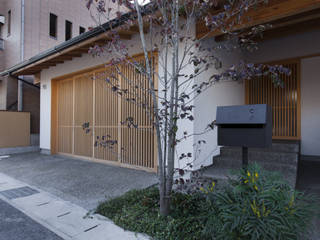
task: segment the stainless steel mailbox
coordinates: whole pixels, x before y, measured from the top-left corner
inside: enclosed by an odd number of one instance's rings
[[[260,148],[269,147],[272,145],[272,112],[271,107],[265,104],[261,104],[257,105],[249,105],[217,107],[216,123],[218,127],[218,145],[225,146],[257,147],[262,147]]]

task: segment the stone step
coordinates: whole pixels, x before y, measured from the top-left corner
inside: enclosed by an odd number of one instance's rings
[[[222,168],[218,168],[214,167],[210,166],[212,167],[209,167],[205,170],[202,173],[202,177],[200,178],[205,179],[210,181],[214,181],[218,184],[216,185],[219,186],[227,184],[228,180],[228,178],[232,177],[231,172],[230,174],[231,169]]]
[[[267,152],[259,152],[249,151],[248,156],[249,160],[249,164],[250,163],[256,162],[262,165],[263,164],[267,162],[268,163],[277,165],[278,164],[297,165],[298,161],[298,154],[294,153]],[[214,157],[213,160],[213,165],[221,167],[232,168],[237,168],[241,166],[242,162],[242,153],[240,152],[226,151],[222,151],[220,156]]]
[[[294,164],[294,162],[288,163],[279,161],[279,162],[259,161],[253,161],[249,160],[249,164],[255,162],[259,164],[260,166],[269,171],[275,171],[284,172],[288,171],[292,172],[293,171],[295,172],[297,169],[297,164]],[[222,156],[220,156],[215,158],[212,166],[213,168],[222,169],[240,169],[242,166],[242,162],[241,160],[237,160],[235,161],[232,157],[232,159]]]
[[[299,152],[300,148],[299,143],[293,142],[283,142],[279,143],[275,142],[277,143],[273,143],[272,147],[266,149],[260,148],[249,148],[248,155],[249,160],[249,164],[255,162],[259,164],[260,166],[266,170],[279,172],[290,184],[291,186],[295,186],[296,182],[297,169],[299,156]],[[242,165],[242,149],[239,147],[222,147],[220,150],[220,155],[213,158],[213,164],[206,169],[203,173],[206,178],[214,179],[222,181],[226,181],[227,177],[232,169],[241,169]]]
[[[300,147],[299,143],[295,142],[287,142],[281,143],[273,142],[271,147],[269,148],[249,148],[249,151],[260,152],[273,152],[292,153],[299,153],[300,151]],[[226,151],[231,151],[229,150],[240,152],[241,154],[241,147],[222,147],[220,150],[221,152]]]

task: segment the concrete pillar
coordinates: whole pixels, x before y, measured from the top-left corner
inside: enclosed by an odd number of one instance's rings
[[[23,111],[23,82],[18,80],[18,111]]]

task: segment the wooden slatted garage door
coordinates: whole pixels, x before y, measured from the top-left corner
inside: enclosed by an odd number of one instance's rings
[[[156,171],[157,166],[156,162],[155,139],[154,128],[150,117],[151,95],[148,89],[148,82],[144,75],[142,74],[129,64],[123,64],[117,67],[121,68],[121,74],[116,71],[115,67],[102,67],[61,80],[54,81],[53,86],[53,104],[52,151],[62,154],[69,154],[89,158],[93,160],[101,160],[129,167],[142,168],[149,170]],[[131,116],[138,127],[130,127],[120,124]],[[127,90],[127,95],[121,95],[111,89],[115,85]],[[135,60],[144,65],[144,58],[138,56]],[[89,122],[89,127],[84,129],[83,124]]]

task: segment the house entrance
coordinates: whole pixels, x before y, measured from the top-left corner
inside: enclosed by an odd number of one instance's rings
[[[291,61],[279,62],[274,62],[270,65],[281,65],[291,70],[291,75],[288,76],[284,74],[281,75],[282,85],[284,86],[275,86],[271,76],[264,76],[254,79],[246,81],[246,104],[268,104],[272,106],[273,116],[273,139],[294,140],[300,140],[301,134],[300,117],[301,113],[300,100],[300,60],[289,60]]]

